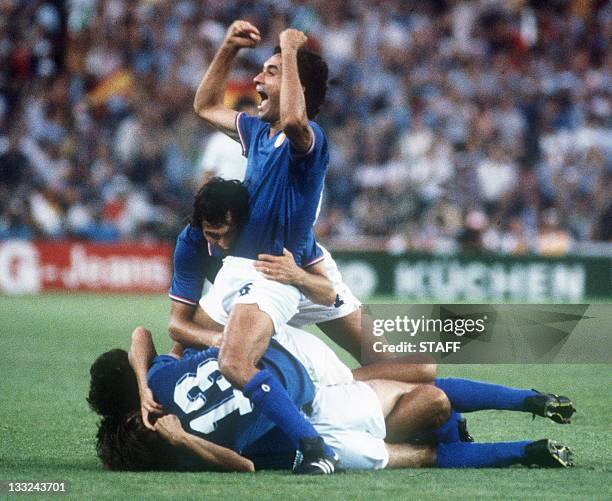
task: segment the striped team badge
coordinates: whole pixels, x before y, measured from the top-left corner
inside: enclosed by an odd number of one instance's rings
[[[277,138],[274,144],[275,149],[276,148],[280,147],[283,143],[286,137],[284,133],[281,133]]]

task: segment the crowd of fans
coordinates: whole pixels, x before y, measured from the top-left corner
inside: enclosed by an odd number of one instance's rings
[[[196,87],[232,19],[251,20],[264,35],[259,48],[241,53],[231,74],[231,89],[239,98],[272,50],[282,29],[290,25],[307,33],[311,47],[323,53],[332,77],[326,105],[318,119],[329,137],[331,159],[322,212],[316,227],[320,239],[335,244],[384,245],[392,251],[484,250],[507,253],[564,254],[579,242],[612,240],[611,133],[612,6],[604,0],[438,0],[430,2],[398,0],[281,0],[226,2],[219,0],[105,0],[7,0],[0,3],[0,238],[79,238],[100,241],[132,239],[173,239],[188,215],[193,191],[202,180],[201,159],[213,132],[193,113],[192,102]]]

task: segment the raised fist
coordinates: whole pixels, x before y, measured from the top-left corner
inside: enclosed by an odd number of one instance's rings
[[[280,45],[281,49],[292,49],[296,50],[300,48],[307,42],[308,38],[304,33],[300,31],[295,29],[290,28],[281,32],[279,37],[280,39]]]
[[[248,48],[255,47],[261,40],[261,36],[258,29],[247,21],[237,20],[231,24],[226,33],[224,44],[240,48]]]

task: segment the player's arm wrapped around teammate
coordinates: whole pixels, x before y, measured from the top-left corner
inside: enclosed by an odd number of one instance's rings
[[[327,277],[323,266],[319,263],[309,266],[307,270],[298,267],[291,252],[287,249],[283,249],[283,256],[276,256],[265,254],[260,254],[254,267],[268,279],[295,286],[309,299],[314,303],[329,306],[333,304],[335,299],[335,291],[331,282]]]

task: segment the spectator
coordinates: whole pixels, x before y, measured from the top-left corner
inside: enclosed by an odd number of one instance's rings
[[[612,110],[609,39],[612,11],[609,2],[551,2],[485,0],[424,2],[357,0],[353,2],[323,2],[319,0],[263,0],[259,2],[171,1],[84,0],[65,2],[15,0],[0,3],[0,238],[18,235],[26,237],[107,239],[166,238],[175,234],[187,215],[194,186],[202,182],[202,171],[237,177],[237,172],[219,172],[235,163],[225,157],[228,151],[191,110],[194,90],[228,24],[237,17],[252,19],[265,36],[260,48],[240,55],[230,77],[232,88],[247,96],[253,91],[249,83],[276,43],[279,31],[289,24],[307,31],[310,45],[328,57],[334,81],[319,120],[328,132],[331,162],[319,224],[320,237],[333,245],[338,239],[375,243],[395,249],[438,250],[458,248],[474,219],[481,220],[479,248],[501,252],[550,251],[551,245],[537,245],[542,240],[586,242],[610,240],[610,119]],[[235,151],[229,155],[238,158],[239,143],[228,143]],[[572,246],[552,245],[558,253]]]

